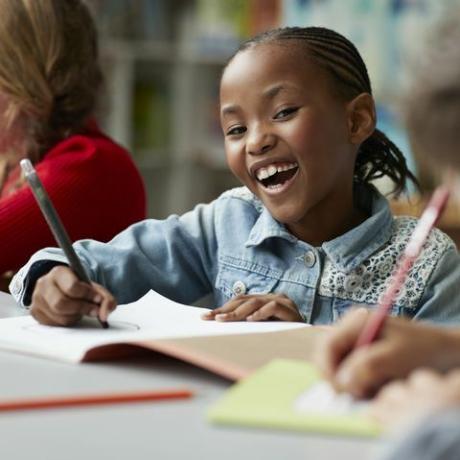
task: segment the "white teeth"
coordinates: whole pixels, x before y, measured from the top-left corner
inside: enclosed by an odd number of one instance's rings
[[[257,171],[256,175],[258,179],[258,180],[262,180],[267,178],[269,177],[269,173],[267,169],[263,168],[262,168]]]
[[[287,171],[294,168],[298,167],[298,163],[287,163],[289,164],[279,165],[278,166],[272,165],[267,166],[269,167],[265,167],[259,168],[256,172],[256,176],[258,180],[263,180],[268,178],[274,175],[279,172]]]
[[[269,177],[275,175],[278,171],[277,172],[277,167],[273,165],[270,165],[268,168],[268,175]]]

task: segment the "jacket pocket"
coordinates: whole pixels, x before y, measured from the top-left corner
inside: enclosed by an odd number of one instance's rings
[[[228,256],[224,256],[219,259],[219,268],[216,280],[216,288],[222,295],[224,300],[228,300],[238,295],[245,294],[264,294],[272,292],[279,281],[281,276],[281,272],[275,269],[268,267],[249,261]]]

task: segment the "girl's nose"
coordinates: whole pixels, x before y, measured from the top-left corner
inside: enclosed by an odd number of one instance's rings
[[[276,137],[272,134],[258,132],[260,133],[253,133],[249,138],[246,145],[246,150],[248,154],[256,155],[263,154],[271,150],[274,146],[276,142]]]

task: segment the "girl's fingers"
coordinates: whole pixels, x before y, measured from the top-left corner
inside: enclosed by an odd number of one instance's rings
[[[270,301],[254,311],[251,315],[247,317],[247,321],[262,321],[266,320],[275,316],[275,313],[279,304],[274,300],[270,300]]]
[[[458,389],[459,395],[460,393],[460,368],[459,370],[458,368],[454,370],[449,372],[447,375],[447,379],[455,385]]]
[[[410,377],[405,381],[397,381],[383,387],[369,407],[368,411],[369,415],[381,423],[385,426],[394,426],[398,423],[416,419],[438,410],[442,408],[451,406],[453,402],[446,391],[445,381],[444,377],[430,370],[421,369],[412,373]]]
[[[369,312],[364,308],[359,308],[348,313],[318,344],[318,351],[315,355],[315,362],[323,374],[327,379],[332,381],[339,365],[345,357],[351,352],[362,329],[369,316]]]
[[[116,308],[117,304],[115,298],[104,288],[96,283],[92,283],[92,287],[93,287],[96,293],[101,299],[100,304],[99,302],[98,316],[101,321],[107,321],[109,314]],[[93,308],[94,310],[94,303]]]
[[[50,326],[54,326],[56,325],[54,321],[45,314],[40,308],[36,307],[30,310],[31,316],[37,321],[41,324]]]
[[[261,304],[261,299],[256,297],[252,297],[247,300],[243,301],[232,311],[217,314],[215,317],[215,321],[239,321],[244,320],[255,311],[260,308]]]
[[[402,401],[403,403],[407,392],[407,385],[401,381],[395,381],[395,382],[387,384],[378,394],[371,403],[367,410],[368,415],[385,426],[391,418],[395,416],[395,407],[400,408]]]
[[[69,314],[65,315],[57,314],[52,312],[44,299],[37,299],[36,297],[36,301],[31,309],[31,314],[39,323],[51,326],[60,326],[64,327],[71,326],[77,323],[81,318],[82,314]]]
[[[84,299],[94,303],[98,303],[102,300],[97,292],[95,292],[93,285],[90,285],[79,280],[71,269],[65,266],[56,266],[46,276],[40,279],[52,280],[63,293],[70,298],[79,299]]]
[[[267,319],[273,317],[288,321],[302,321],[302,318],[298,312],[296,305],[285,295],[275,294],[265,294],[263,295],[242,295],[232,299],[224,305],[211,311],[207,312],[202,315],[202,319],[214,319],[218,321],[240,321],[246,319],[253,321],[258,321]]]
[[[215,319],[216,315],[227,313],[232,311],[236,309],[236,308],[247,300],[248,296],[239,296],[232,299],[220,307],[205,313],[202,316],[203,319]]]
[[[88,314],[91,309],[93,308],[94,304],[85,300],[81,300],[70,298],[63,293],[56,284],[51,281],[47,283],[40,291],[42,299],[46,299],[46,304],[52,316],[75,316]]]
[[[103,287],[95,283],[90,285],[80,282],[68,267],[55,267],[51,272],[38,280],[32,298],[31,313],[39,322],[49,325],[68,326],[73,325],[80,320],[83,315],[98,317],[103,321],[107,321],[108,314],[116,308],[116,302],[113,296]]]
[[[436,385],[440,383],[442,379],[440,374],[430,369],[426,368],[420,368],[412,372],[409,379],[409,384],[414,387],[418,388],[422,388],[429,387],[432,385]]]
[[[383,340],[377,342],[370,347],[363,347],[356,350],[345,359],[332,380],[333,386],[340,391],[345,391],[359,398],[371,396],[381,387],[393,378],[404,378],[409,372],[396,363],[393,343]]]
[[[384,386],[378,394],[375,399],[376,402],[381,402],[396,403],[403,400],[407,394],[409,386],[406,381],[398,380],[390,383]]]
[[[247,318],[248,321],[260,321],[267,320],[271,318],[276,318],[283,321],[302,321],[301,317],[293,303],[293,302],[288,299],[278,300],[272,300],[267,303],[260,308]]]

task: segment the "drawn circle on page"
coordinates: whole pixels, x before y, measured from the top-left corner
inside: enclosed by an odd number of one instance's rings
[[[87,332],[98,332],[102,330],[100,323],[96,320],[92,318],[84,318],[73,327],[62,327],[41,325],[37,323],[31,325],[23,326],[23,330],[25,330],[36,333],[56,334],[69,333],[67,334]],[[109,321],[109,329],[103,329],[104,333],[117,332],[117,333],[124,332],[130,332],[140,330],[140,326],[134,323],[123,321]]]

